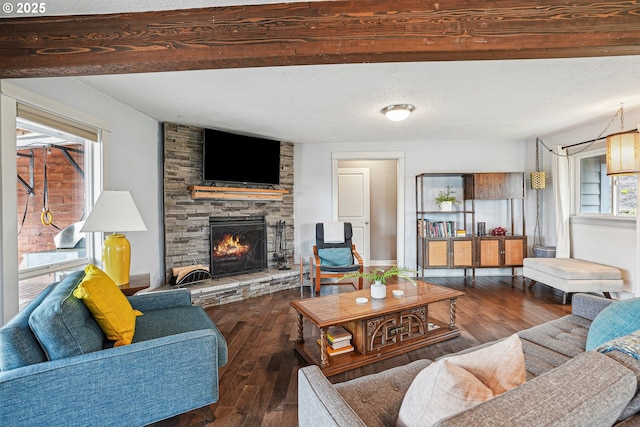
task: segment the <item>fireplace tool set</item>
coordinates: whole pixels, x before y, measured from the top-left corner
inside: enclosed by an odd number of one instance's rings
[[[278,270],[290,270],[290,267],[287,266],[286,253],[286,222],[281,220],[277,222],[276,226],[275,239],[275,246],[274,258],[278,263]]]

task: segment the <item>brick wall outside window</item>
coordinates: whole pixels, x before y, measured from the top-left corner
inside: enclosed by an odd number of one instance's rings
[[[34,196],[30,197],[25,188],[17,180],[17,205],[19,262],[25,253],[39,252],[55,249],[53,238],[59,231],[54,226],[46,226],[41,223],[41,215],[43,207],[44,179],[44,156],[47,152],[48,200],[48,208],[53,215],[53,224],[61,229],[83,219],[85,202],[84,180],[68,160],[62,151],[53,147],[46,150],[40,147],[17,150],[21,153],[28,154],[33,151],[34,157]],[[29,184],[29,158],[17,156],[17,173]],[[84,157],[83,153],[70,152],[76,163],[83,167],[84,163]],[[82,150],[84,146],[77,144],[66,147]],[[27,213],[23,223],[25,208]]]

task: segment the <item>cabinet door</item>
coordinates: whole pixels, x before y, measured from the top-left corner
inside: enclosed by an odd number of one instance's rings
[[[523,263],[523,258],[525,257],[526,243],[526,237],[522,236],[516,236],[512,237],[505,237],[504,242],[504,266],[521,266]]]
[[[478,267],[501,267],[501,247],[499,238],[494,238],[488,237],[486,238],[480,238],[478,241],[479,251]]]
[[[395,346],[398,342],[402,331],[402,327],[399,323],[399,315],[395,313],[380,317],[368,319],[362,321],[362,326],[365,331],[366,342],[363,354],[368,354],[372,352],[377,352],[384,348]]]
[[[493,199],[501,199],[524,198],[524,174],[520,173],[475,173],[464,176],[464,190],[466,199],[482,199],[486,200]]]
[[[452,267],[473,267],[473,241],[470,237],[469,239],[453,239],[451,243],[452,247]]]
[[[444,268],[448,267],[448,256],[449,252],[448,247],[448,239],[442,240],[431,240],[427,241],[427,267],[440,267]]]

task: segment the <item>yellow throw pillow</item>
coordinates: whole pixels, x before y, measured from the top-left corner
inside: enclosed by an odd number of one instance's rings
[[[114,347],[131,344],[135,330],[135,317],[143,314],[139,311],[133,309],[128,300],[115,283],[107,274],[94,265],[90,264],[85,269],[85,276],[73,293],[75,297],[82,300],[94,317],[108,339],[115,341]]]

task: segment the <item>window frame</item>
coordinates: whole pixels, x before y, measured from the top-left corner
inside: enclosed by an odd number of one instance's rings
[[[55,94],[51,97],[39,94],[6,80],[0,80],[0,89],[0,204],[5,207],[0,218],[0,322],[7,322],[19,312],[19,293],[17,243],[17,216],[14,211],[17,204],[15,188],[16,172],[16,127],[17,103],[21,102],[91,126],[102,131],[99,150],[102,154],[103,175],[98,177],[94,183],[92,198],[93,201],[102,190],[109,185],[107,172],[109,162],[110,122],[91,113],[77,108],[58,100]],[[98,248],[96,253],[100,253],[101,241],[99,233],[95,238]]]
[[[630,216],[626,215],[622,216],[618,215],[617,190],[618,183],[616,177],[610,177],[611,204],[609,213],[585,213],[581,212],[581,197],[582,193],[581,182],[581,160],[588,158],[606,155],[606,149],[602,143],[596,148],[573,154],[570,154],[570,160],[571,192],[572,196],[571,203],[571,219],[576,222],[585,223],[607,221],[613,221],[613,223],[618,224],[625,222],[631,222],[635,224],[637,216]]]
[[[84,154],[84,190],[85,202],[84,211],[89,213],[95,201],[94,194],[95,182],[101,182],[103,166],[101,144],[101,130],[95,129],[96,141],[79,136],[83,140]],[[84,257],[65,261],[60,261],[29,268],[21,269],[18,265],[18,280],[22,281],[56,273],[73,270],[84,267],[96,258],[96,233],[85,233],[85,252]],[[67,119],[60,117],[60,127],[56,127],[58,115],[41,110],[37,112],[46,117],[46,123],[41,123],[30,117],[23,120],[33,124],[64,132],[65,122],[71,122]],[[89,128],[90,126],[78,122],[81,127]],[[17,125],[21,118],[19,112],[16,119]],[[18,103],[18,112],[23,104]],[[31,110],[38,110],[32,107],[27,107]]]

